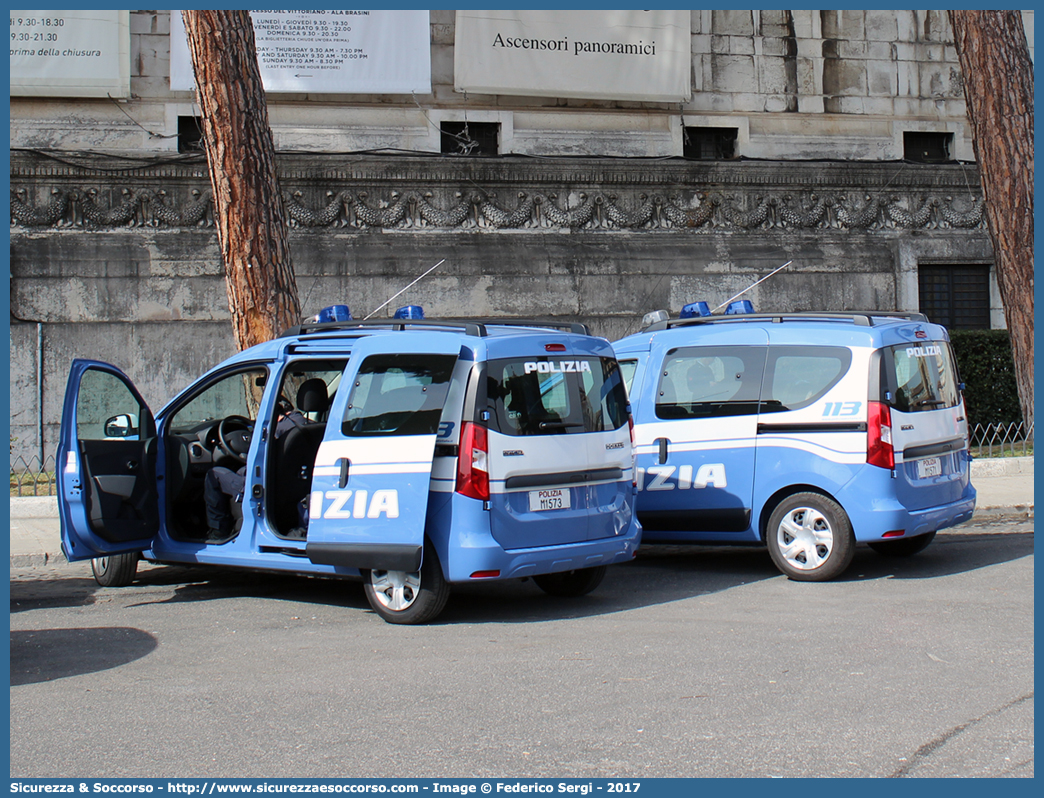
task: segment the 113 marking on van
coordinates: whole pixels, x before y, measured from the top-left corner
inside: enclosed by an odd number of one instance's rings
[[[310,494],[309,517],[313,519],[320,518],[331,520],[342,520],[366,518],[375,519],[383,514],[389,519],[399,518],[399,502],[397,490],[391,489],[375,490],[369,502],[368,490],[342,490],[314,491]],[[348,500],[353,498],[354,493],[354,499],[349,509]],[[324,504],[330,502],[324,512]]]
[[[859,414],[863,402],[855,401],[848,402],[829,402],[825,403],[824,408],[823,417],[836,416],[854,416]]]

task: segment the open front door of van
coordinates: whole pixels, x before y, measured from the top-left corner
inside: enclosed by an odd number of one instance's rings
[[[361,339],[352,352],[329,416],[325,436],[316,459],[310,495],[306,554],[312,562],[353,568],[413,572],[419,570],[422,560],[429,488],[436,437],[453,370],[461,348],[459,335],[434,332],[422,334],[405,331]]]
[[[155,469],[157,440],[153,415],[130,380],[117,368],[103,362],[75,359],[72,365],[64,403],[56,468],[63,552],[70,561],[141,551],[150,548],[159,527],[158,494]]]

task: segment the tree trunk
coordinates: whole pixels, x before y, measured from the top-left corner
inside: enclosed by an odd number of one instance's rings
[[[972,126],[974,150],[982,178],[987,222],[994,250],[997,277],[1013,351],[1017,385],[1024,421],[1033,424],[1034,382],[1034,258],[1033,254],[1034,128],[1034,84],[1032,66],[1020,11],[956,10],[949,13],[962,71],[968,114]]]
[[[256,53],[254,33],[249,11],[182,11],[195,75],[199,103],[202,113],[202,127],[214,197],[216,225],[224,263],[229,304],[237,346],[241,350],[279,335],[283,330],[300,322],[301,311],[289,246],[287,218],[278,183],[274,145]]]

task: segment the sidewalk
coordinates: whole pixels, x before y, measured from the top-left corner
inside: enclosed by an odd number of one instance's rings
[[[978,492],[975,520],[981,520],[990,516],[1011,516],[1032,517],[1034,502],[1034,463],[1032,457],[977,459],[972,464],[972,481]],[[60,545],[60,531],[56,497],[27,498],[11,498],[11,543],[10,547],[11,567],[23,567],[65,561]]]

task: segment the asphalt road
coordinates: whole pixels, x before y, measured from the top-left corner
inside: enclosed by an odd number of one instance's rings
[[[596,593],[575,601],[547,597],[531,581],[457,588],[439,621],[427,627],[388,626],[369,610],[359,584],[290,576],[142,565],[136,584],[115,590],[96,587],[86,563],[11,570],[11,777],[704,777],[1033,776],[1033,521],[1001,519],[940,534],[929,549],[913,558],[889,561],[861,547],[845,579],[827,584],[792,583],[777,573],[764,550],[649,546],[634,563],[614,567]]]

